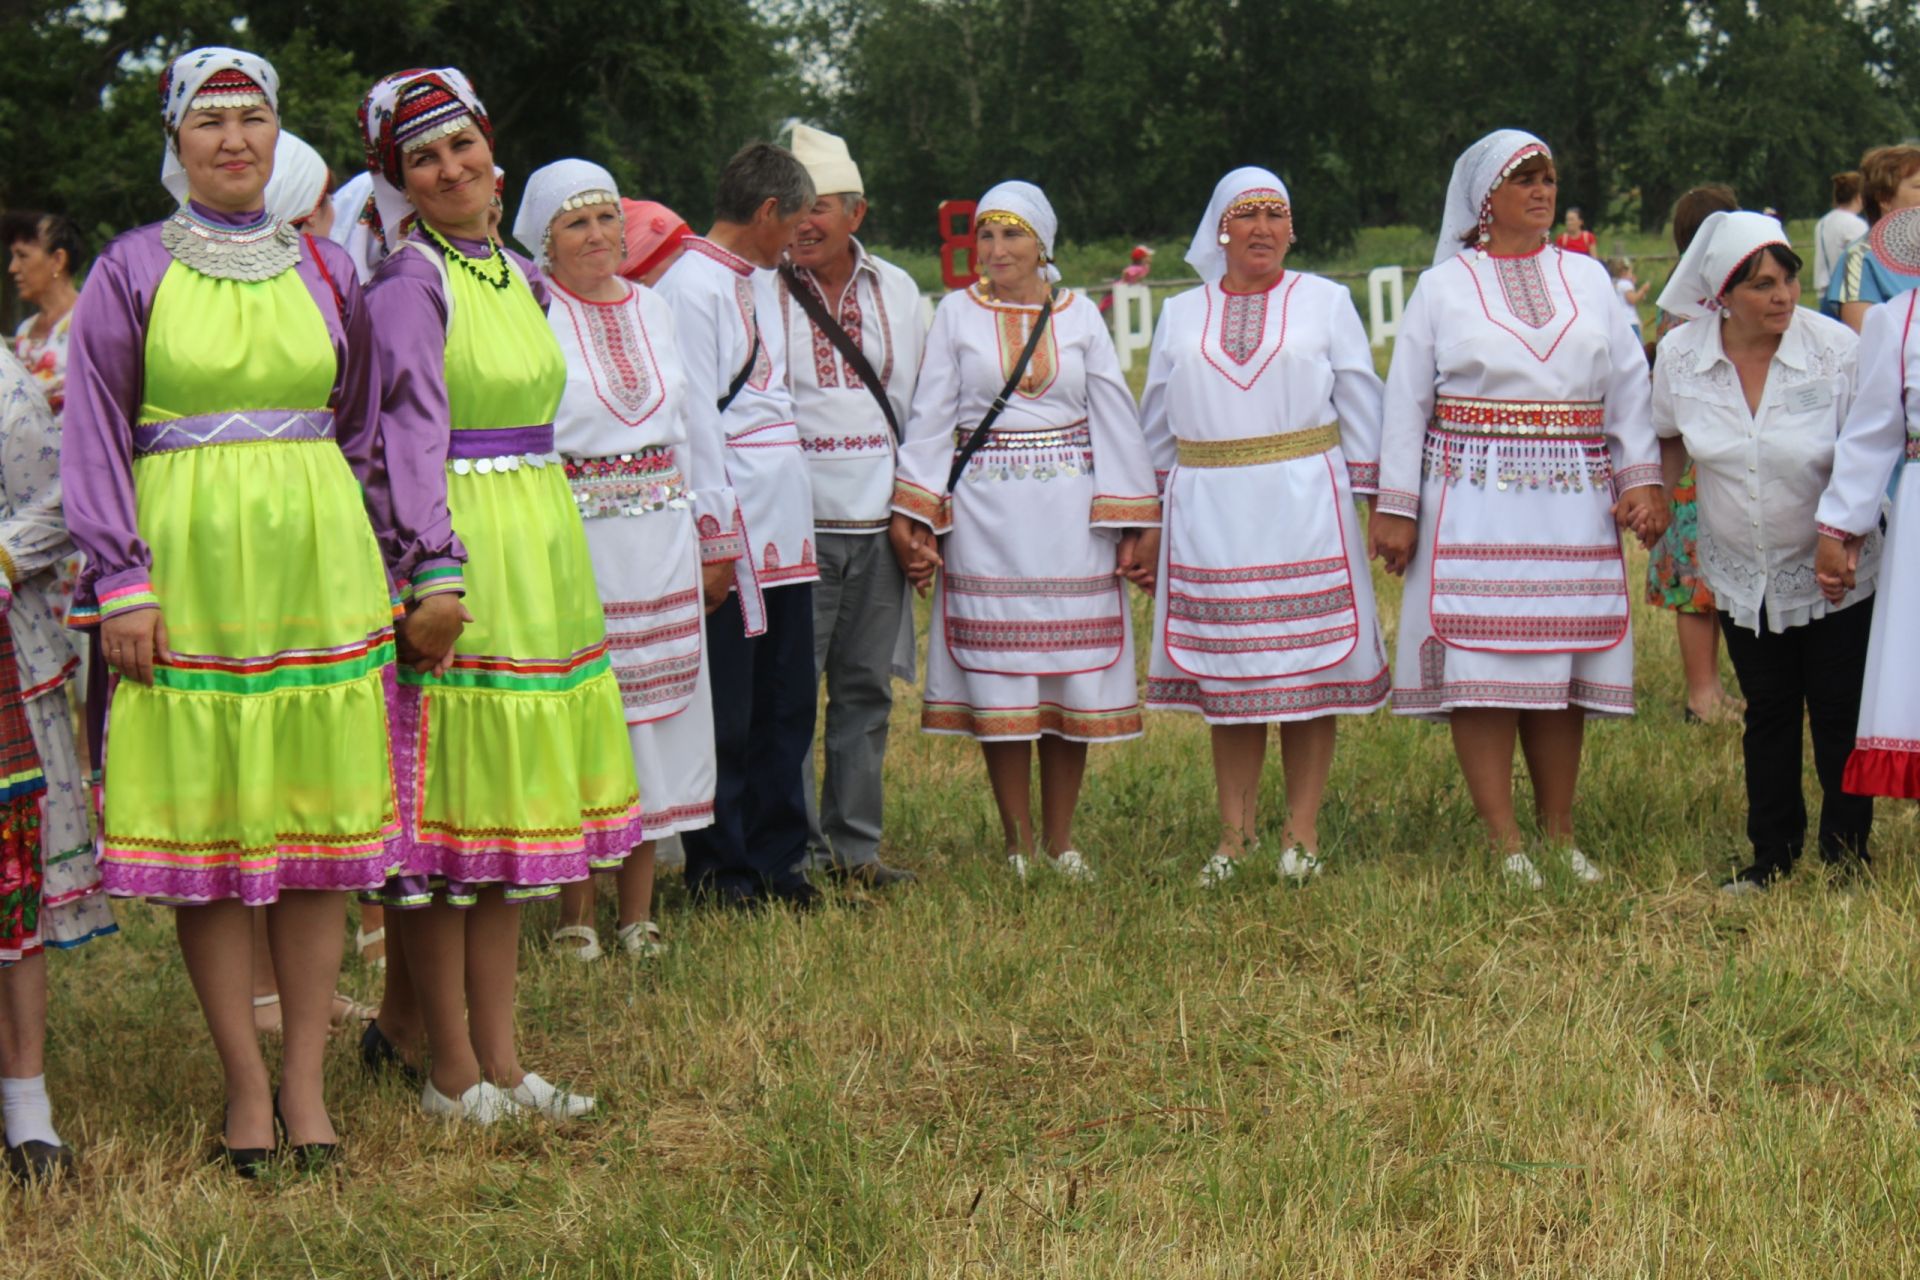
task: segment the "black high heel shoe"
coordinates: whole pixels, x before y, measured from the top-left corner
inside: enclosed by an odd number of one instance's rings
[[[417,1089],[424,1084],[424,1077],[419,1069],[408,1064],[397,1048],[380,1028],[376,1019],[368,1019],[360,1041],[360,1055],[363,1066],[369,1075],[377,1078],[389,1071],[395,1071],[411,1087]]]
[[[230,1119],[230,1105],[223,1113],[223,1128],[222,1139],[215,1158],[215,1163],[225,1163],[235,1175],[246,1180],[254,1180],[273,1158],[274,1148],[241,1148],[228,1146],[225,1141],[225,1128]],[[275,1102],[276,1118],[278,1113],[277,1096]]]
[[[280,1144],[289,1148],[295,1168],[302,1173],[325,1171],[338,1160],[339,1143],[317,1143],[291,1144],[287,1136],[287,1128],[281,1110],[277,1088],[274,1095],[274,1116],[276,1131]]]

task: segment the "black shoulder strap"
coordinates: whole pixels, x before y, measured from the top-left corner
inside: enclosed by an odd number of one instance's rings
[[[750,349],[745,364],[732,379],[725,395],[717,401],[718,412],[724,413],[741,391],[749,379],[759,356],[761,348],[761,341],[757,323],[754,325]]]
[[[878,404],[896,440],[901,440],[901,427],[885,388],[870,362],[858,345],[825,307],[811,286],[799,277],[797,270],[789,263],[782,263],[778,270],[790,293],[813,324],[820,330],[862,381]]]
[[[971,459],[985,443],[992,426],[1004,410],[1009,397],[1013,395],[1026,370],[1048,324],[1057,294],[1057,289],[1050,289],[1047,299],[1009,378],[987,413],[955,455],[946,486],[948,492],[954,488]]]

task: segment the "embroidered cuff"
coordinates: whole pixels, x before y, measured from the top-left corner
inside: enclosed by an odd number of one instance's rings
[[[96,579],[93,585],[94,605],[90,608],[75,607],[70,618],[70,625],[90,625],[107,617],[143,609],[158,608],[160,602],[152,586],[148,569],[142,566]]]
[[[1663,485],[1662,467],[1657,463],[1631,465],[1621,469],[1614,474],[1614,490],[1616,497],[1634,488]]]
[[[950,497],[938,495],[908,481],[896,479],[891,510],[927,525],[937,533],[945,533],[952,527],[952,506]]]
[[[745,540],[737,519],[733,529],[723,529],[718,519],[711,515],[702,515],[697,522],[702,565],[735,561],[745,555]]]
[[[1377,462],[1358,462],[1348,461],[1347,466],[1351,489],[1356,493],[1366,495],[1377,494],[1379,485],[1379,466]]]
[[[410,580],[402,585],[403,596],[415,602],[436,594],[457,593],[464,594],[463,566],[460,562],[450,559],[429,559],[418,567]]]
[[[1131,527],[1159,526],[1162,519],[1160,499],[1156,496],[1130,496],[1096,495],[1091,504],[1090,523],[1097,526],[1101,525]]]
[[[1817,533],[1822,536],[1845,542],[1856,536],[1842,529],[1822,523],[1816,523]]]
[[[1374,510],[1382,513],[1410,518],[1418,518],[1420,501],[1418,493],[1383,488],[1379,488],[1373,502]]]

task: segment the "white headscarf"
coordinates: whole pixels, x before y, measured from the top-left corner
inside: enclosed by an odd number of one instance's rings
[[[265,189],[265,209],[270,216],[286,221],[302,218],[313,212],[327,192],[328,166],[314,148],[296,135],[283,129],[279,134],[275,150],[273,173]]]
[[[271,64],[257,55],[232,48],[215,46],[195,49],[175,59],[159,81],[166,141],[161,177],[162,184],[182,205],[188,201],[188,179],[177,153],[177,131],[202,86],[217,73],[236,70],[253,82],[266,97],[268,107],[278,119],[278,76]]]
[[[491,120],[464,73],[452,67],[432,69],[413,69],[384,77],[371,88],[362,103],[359,114],[379,227],[389,248],[397,242],[414,210],[402,186],[400,157],[411,137],[428,140],[471,122],[492,142]],[[452,99],[451,110],[439,110],[408,121],[396,122],[396,115],[402,96],[423,82],[441,90]]]
[[[581,159],[563,159],[541,167],[529,176],[512,228],[512,235],[536,261],[545,267],[547,235],[552,222],[563,211],[605,203],[619,207],[619,194],[613,176],[601,166]],[[624,228],[619,248],[624,257]]]
[[[372,174],[363,171],[347,181],[333,195],[334,218],[328,237],[347,250],[362,284],[369,282],[374,270],[388,253],[388,246],[375,221]]]
[[[1721,298],[1733,276],[1752,256],[1771,244],[1791,248],[1781,225],[1774,217],[1746,210],[1712,212],[1703,222],[1658,299],[1660,310],[1689,320],[1721,309]]]
[[[977,202],[974,217],[976,229],[984,215],[997,212],[1012,215],[1026,224],[1040,242],[1044,263],[1042,273],[1047,280],[1056,282],[1061,278],[1058,270],[1052,264],[1057,226],[1057,218],[1042,190],[1032,183],[1015,180],[1001,183],[992,188]]]
[[[1231,171],[1217,183],[1206,211],[1184,258],[1206,282],[1215,282],[1224,277],[1227,267],[1226,251],[1219,241],[1223,220],[1229,210],[1244,198],[1260,196],[1276,196],[1290,205],[1290,197],[1284,184],[1275,174],[1264,168],[1246,166]]]
[[[1551,151],[1538,137],[1519,129],[1501,129],[1489,134],[1467,148],[1457,160],[1449,184],[1439,238],[1434,249],[1433,265],[1437,266],[1452,259],[1466,247],[1462,237],[1480,227],[1490,194],[1524,161],[1537,153],[1551,158]]]

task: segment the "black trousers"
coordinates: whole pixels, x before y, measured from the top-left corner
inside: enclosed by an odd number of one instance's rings
[[[796,868],[805,855],[808,833],[802,763],[812,746],[816,709],[812,585],[782,586],[764,593],[768,629],[762,636],[746,638],[737,592],[705,622],[716,739],[717,777],[714,824],[682,836],[687,886],[697,895],[717,895],[743,901],[787,892],[805,880]]]
[[[1870,599],[1781,633],[1753,632],[1736,626],[1724,611],[1718,614],[1727,649],[1747,705],[1743,743],[1748,807],[1748,833],[1757,867],[1783,871],[1789,868],[1806,843],[1807,812],[1802,792],[1802,721],[1810,723],[1816,771],[1823,791],[1818,834],[1820,854],[1830,863],[1850,856],[1867,857],[1873,801],[1842,792],[1842,775],[1855,738],[1872,615]]]

